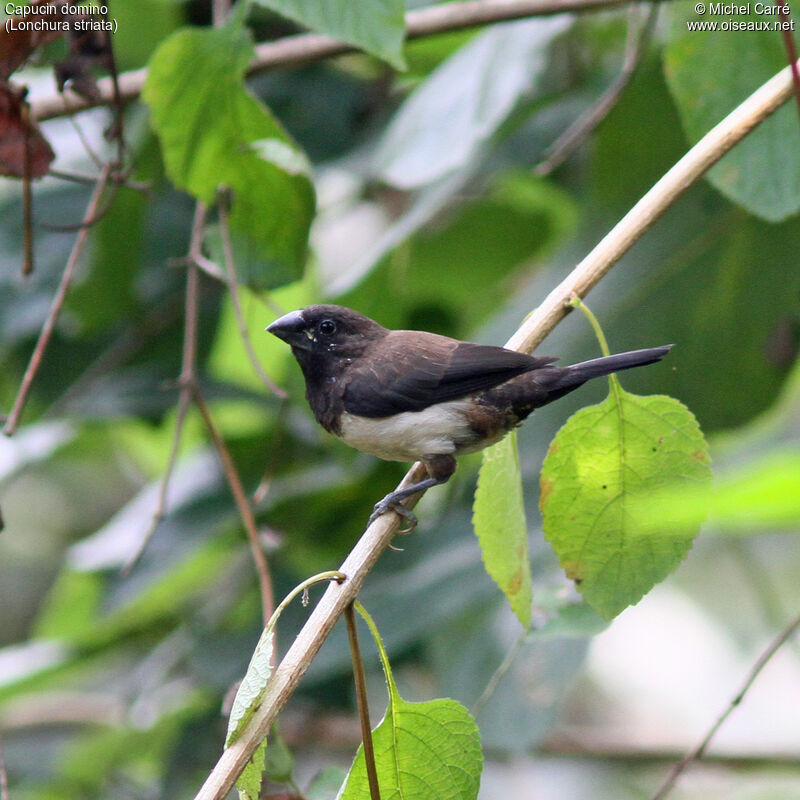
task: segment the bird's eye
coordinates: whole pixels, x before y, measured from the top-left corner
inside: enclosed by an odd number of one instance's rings
[[[318,329],[321,334],[325,336],[331,336],[335,334],[337,330],[336,324],[333,320],[325,319],[319,323]]]

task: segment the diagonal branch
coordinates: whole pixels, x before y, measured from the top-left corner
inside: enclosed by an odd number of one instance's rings
[[[411,40],[450,31],[530,17],[611,8],[631,2],[631,0],[464,0],[463,2],[447,4],[411,11],[406,14],[407,39]],[[265,70],[304,64],[355,51],[356,47],[319,34],[301,34],[262,44],[256,48],[256,55],[249,67],[249,73],[254,74]],[[97,84],[98,94],[96,99],[89,100],[67,91],[62,95],[46,96],[32,104],[32,119],[45,120],[97,106],[114,103],[114,91],[110,79],[102,79]],[[122,103],[132,101],[139,96],[147,76],[146,68],[118,75],[119,97]]]
[[[240,478],[224,440],[214,424],[207,405],[196,381],[192,386],[193,399],[201,415],[222,464],[224,472],[246,530],[260,585],[264,625],[271,619],[274,608],[274,597],[269,567],[261,545],[253,512],[245,492]]]
[[[658,791],[653,795],[652,800],[663,800],[673,788],[681,774],[694,762],[702,758],[708,746],[717,732],[734,710],[742,701],[757,677],[776,653],[794,634],[800,626],[800,615],[797,615],[784,629],[760,656],[755,663],[739,691],[732,699],[722,713],[713,724],[698,745],[685,756],[672,770]]]
[[[63,273],[56,293],[23,377],[21,385],[11,411],[8,416],[3,432],[8,436],[12,435],[16,429],[25,406],[31,386],[40,366],[68,291],[73,274],[81,256],[89,234],[89,226],[83,226],[78,233]],[[103,169],[101,175],[97,181],[84,215],[84,221],[94,219],[108,180],[111,167],[107,165]]]
[[[630,9],[628,33],[622,70],[615,80],[586,112],[577,118],[547,150],[544,158],[533,170],[535,175],[544,176],[549,175],[569,157],[605,119],[615,106],[633,77],[646,50],[657,18],[658,4],[654,3],[649,6],[645,20],[637,27],[633,18],[634,7]]]
[[[573,294],[583,297],[597,283],[668,207],[730,149],[790,97],[792,88],[790,71],[788,66],[760,88],[712,130],[672,167],[524,322],[505,346],[531,352],[567,313]],[[223,800],[281,709],[293,693],[319,649],[346,608],[356,597],[367,575],[397,530],[400,520],[396,514],[386,514],[370,524],[339,570],[348,577],[341,585],[330,585],[275,671],[257,710],[239,739],[224,752],[194,800]],[[416,463],[397,488],[404,488],[427,476],[423,464]],[[418,495],[408,499],[412,508]]]

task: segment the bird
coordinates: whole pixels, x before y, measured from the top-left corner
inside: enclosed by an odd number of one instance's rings
[[[535,410],[570,393],[592,378],[661,361],[673,345],[630,351],[565,366],[556,366],[557,357],[529,355],[497,346],[477,344],[425,331],[388,329],[355,310],[332,304],[316,304],[284,314],[265,329],[288,344],[305,378],[306,397],[317,422],[330,433],[356,449],[387,461],[422,461],[429,477],[385,496],[374,507],[369,523],[392,509],[407,520],[411,530],[418,519],[402,502],[416,493],[446,482],[456,470],[456,457],[497,443]]]

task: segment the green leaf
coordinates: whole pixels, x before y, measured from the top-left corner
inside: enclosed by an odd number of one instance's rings
[[[386,132],[376,155],[376,169],[380,177],[397,188],[409,189],[425,185],[471,162],[512,112],[523,97],[533,91],[546,69],[548,62],[548,48],[553,39],[570,25],[569,17],[562,15],[547,19],[529,20],[494,26],[473,39],[446,61],[413,93],[399,110]]]
[[[484,450],[473,509],[473,525],[481,547],[483,558],[487,571],[507,597],[512,609],[523,626],[527,628],[531,621],[532,590],[524,503],[517,447],[516,433],[512,432],[498,444]]]
[[[249,274],[251,286],[267,289],[298,278],[305,263],[309,227],[314,209],[314,197],[304,155],[264,105],[244,89],[244,74],[254,52],[249,33],[234,21],[220,29],[182,29],[165,41],[152,57],[142,96],[152,109],[152,124],[160,139],[167,171],[174,184],[206,203],[213,203],[219,186],[231,187],[234,196],[230,221],[232,229],[249,238],[263,261],[267,261],[256,274]]]
[[[541,506],[545,536],[551,542],[561,564],[591,607],[608,620],[636,601],[678,566],[690,547],[700,525],[646,532],[636,525],[629,508],[629,498],[636,492],[648,492],[679,482],[700,483],[711,479],[707,446],[694,416],[679,401],[663,395],[638,396],[624,392],[615,380],[605,402],[580,410],[569,419],[553,440],[541,471]]]
[[[386,653],[374,623],[361,606],[357,604],[375,639],[383,665],[389,693],[389,704],[384,717],[372,734],[381,800],[470,800],[477,797],[482,766],[480,738],[476,723],[464,706],[452,699],[439,699],[421,703],[410,703],[401,698],[395,685]],[[338,800],[363,800],[370,796],[362,743],[359,748]]]
[[[276,725],[274,725],[271,732],[269,746],[266,752],[266,758],[264,764],[264,771],[269,780],[279,783],[285,783],[291,780],[294,767],[294,759],[293,754],[280,734]]]
[[[405,36],[405,5],[403,0],[362,0],[358,2],[351,0],[255,0],[258,4],[268,8],[313,30],[362,49],[386,61],[398,69],[405,69],[403,47]]]
[[[421,703],[408,703],[393,692],[385,717],[373,731],[373,744],[382,800],[466,800],[477,797],[482,760],[477,726],[465,707],[454,700],[439,699]],[[363,800],[370,796],[362,744],[359,749],[339,800]]]
[[[266,738],[258,746],[237,780],[236,784],[240,800],[259,800],[261,791],[262,777],[266,747]]]
[[[684,127],[691,141],[696,142],[757,88],[787,64],[780,34],[773,31],[689,31],[687,21],[707,19],[707,15],[698,17],[691,2],[682,2],[671,6],[673,21],[671,41],[664,52],[664,67],[669,87],[678,107]],[[707,174],[713,185],[729,198],[768,221],[779,221],[800,210],[800,134],[797,123],[797,109],[789,102],[734,148]],[[778,18],[771,15],[733,15],[739,24],[771,22]]]
[[[229,718],[225,745],[226,749],[235,741],[259,705],[273,670],[272,659],[275,647],[275,638],[274,627],[278,617],[274,617],[263,631],[257,644],[245,675],[236,693]],[[262,775],[265,767],[266,737],[261,742],[248,762],[236,783],[241,800],[258,800],[261,791]]]
[[[229,718],[226,740],[226,747],[230,746],[238,737],[241,731],[245,726],[258,706],[263,695],[273,670],[272,661],[275,645],[274,620],[265,628],[257,644],[245,675],[236,693]],[[261,762],[263,770],[263,753]]]

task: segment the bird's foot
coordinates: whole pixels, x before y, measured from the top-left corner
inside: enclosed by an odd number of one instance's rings
[[[396,497],[394,493],[390,493],[375,505],[368,522],[368,526],[372,524],[376,519],[389,511],[394,511],[406,520],[409,525],[398,533],[409,533],[417,526],[418,522],[416,515],[400,502],[407,496]]]

